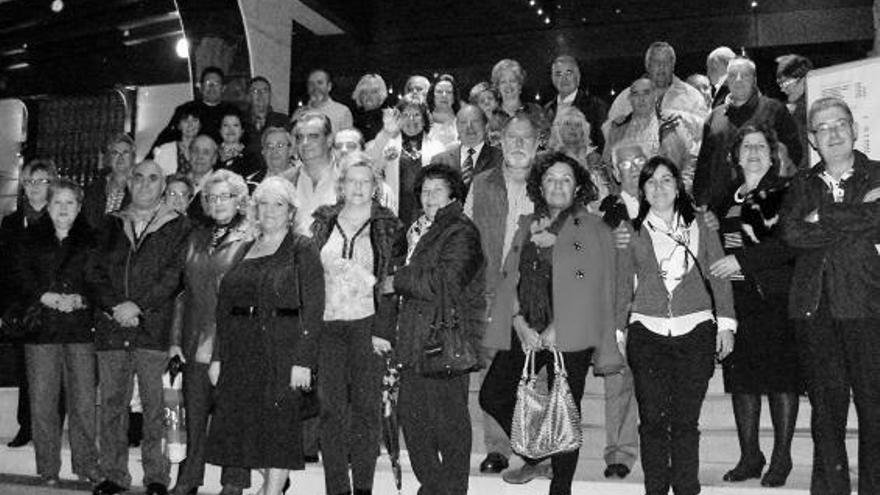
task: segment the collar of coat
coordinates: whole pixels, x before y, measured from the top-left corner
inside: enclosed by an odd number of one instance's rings
[[[143,238],[157,231],[165,225],[181,216],[181,214],[162,202],[158,206],[152,215],[148,224],[140,238]],[[139,218],[134,212],[133,206],[129,205],[126,209],[110,214],[123,220],[124,230],[126,235],[133,244],[137,241],[132,228],[132,224]]]

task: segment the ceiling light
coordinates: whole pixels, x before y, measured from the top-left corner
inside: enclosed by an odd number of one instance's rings
[[[543,11],[540,7],[537,11],[537,15],[540,16],[543,14]]]
[[[64,8],[64,2],[61,0],[53,0],[51,4],[50,5],[52,12],[57,13],[61,12]]]
[[[530,6],[535,6],[535,0],[530,0],[529,3]]]
[[[758,2],[756,0],[752,0],[750,4],[751,8],[755,8],[758,7]]]
[[[544,19],[544,23],[549,25],[550,23],[551,22],[549,17],[547,17]]]
[[[22,62],[18,63],[12,64],[6,67],[7,70],[17,70],[24,69],[30,67],[30,64],[26,62]]]
[[[177,56],[181,58],[189,58],[189,41],[184,37],[180,38],[176,44],[175,49]]]

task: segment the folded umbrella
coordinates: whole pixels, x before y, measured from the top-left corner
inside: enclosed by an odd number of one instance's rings
[[[390,459],[396,487],[399,494],[402,488],[402,475],[399,456],[400,452],[400,444],[399,439],[400,433],[397,412],[397,404],[399,389],[399,372],[389,353],[385,357],[386,367],[382,382],[382,433],[383,441]]]

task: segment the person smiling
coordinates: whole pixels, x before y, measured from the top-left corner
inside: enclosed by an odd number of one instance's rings
[[[629,245],[621,255],[618,271],[617,326],[620,330],[619,340],[633,373],[636,399],[639,407],[641,460],[646,495],[667,495],[671,486],[676,494],[694,495],[700,492],[699,471],[699,414],[714,368],[715,356],[724,359],[733,349],[733,334],[736,328],[730,282],[710,275],[709,266],[724,255],[718,237],[696,214],[675,163],[663,157],[653,157],[644,166],[639,177],[640,203],[639,212],[633,223],[635,232]]]

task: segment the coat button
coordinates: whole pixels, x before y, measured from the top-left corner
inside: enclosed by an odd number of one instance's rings
[[[583,249],[583,246],[581,242],[575,242],[574,245],[575,250],[580,251]]]
[[[580,218],[576,218],[573,220],[573,224],[576,226],[579,226],[580,224]]]
[[[579,269],[575,273],[577,278],[582,279],[586,276],[585,275],[584,271]]]
[[[502,272],[502,277],[505,278],[507,277],[507,272],[508,271],[504,270]]]

